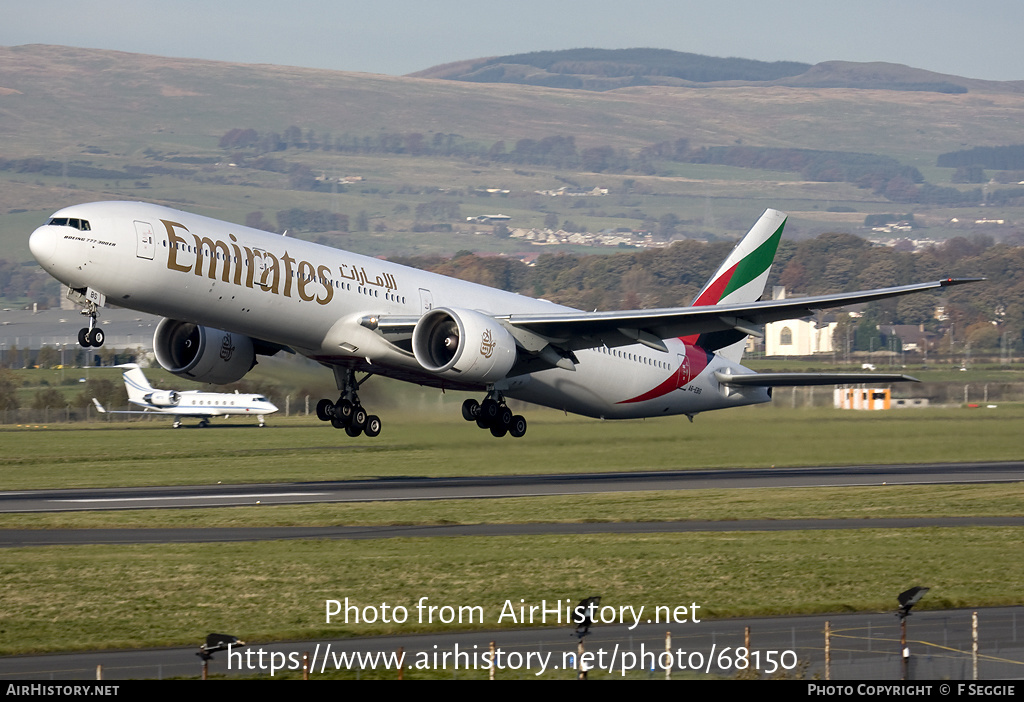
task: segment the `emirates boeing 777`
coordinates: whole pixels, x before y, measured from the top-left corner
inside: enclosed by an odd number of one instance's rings
[[[328,247],[154,205],[134,202],[98,202],[62,208],[31,234],[30,251],[46,271],[66,285],[91,322],[78,334],[82,346],[100,346],[104,338],[96,317],[106,302],[164,317],[153,336],[157,361],[171,373],[193,380],[220,384],[238,381],[255,366],[257,356],[286,351],[302,354],[333,370],[340,397],[318,402],[317,416],[352,436],[380,434],[381,419],[362,408],[357,391],[368,378],[379,375],[433,387],[486,393],[482,401],[465,400],[462,416],[497,436],[524,436],[527,421],[507,408],[507,397],[592,417],[612,419],[683,415],[770,401],[772,386],[914,380],[904,375],[755,373],[739,364],[746,338],[768,322],[809,316],[818,310],[868,302],[970,281],[954,279],[834,295],[760,301],[787,216],[768,209],[720,266],[689,307],[590,313]]]

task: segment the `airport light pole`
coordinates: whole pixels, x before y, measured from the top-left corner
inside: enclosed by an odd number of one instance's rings
[[[920,601],[930,588],[915,586],[899,594],[897,598],[900,606],[896,613],[900,620],[901,632],[901,638],[900,642],[901,650],[902,672],[901,680],[907,680],[908,676],[909,658],[910,654],[906,639],[906,618],[910,616],[912,607]]]
[[[208,680],[208,664],[216,651],[228,650],[231,645],[245,646],[245,642],[232,635],[212,633],[207,635],[205,642],[201,645],[196,655],[200,657],[202,661],[202,680]]]
[[[578,643],[576,664],[577,674],[577,680],[586,680],[589,667],[583,663],[583,656],[585,651],[583,639],[589,632],[590,628],[593,624],[593,615],[601,600],[601,596],[592,596],[580,601],[574,610],[574,618],[577,624],[575,634],[579,639]]]

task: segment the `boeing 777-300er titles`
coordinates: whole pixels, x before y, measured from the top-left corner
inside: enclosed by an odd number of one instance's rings
[[[95,318],[105,302],[165,317],[155,331],[154,346],[159,365],[181,377],[214,384],[238,381],[256,364],[256,355],[297,352],[333,369],[340,397],[318,402],[317,416],[352,435],[380,433],[381,420],[362,409],[357,390],[370,376],[381,375],[438,388],[485,392],[484,401],[465,400],[463,416],[496,435],[523,436],[527,421],[506,407],[508,397],[587,416],[612,419],[683,415],[770,401],[771,387],[913,380],[902,375],[755,373],[739,364],[747,335],[760,335],[764,323],[809,316],[817,310],[867,302],[969,281],[957,279],[814,297],[760,301],[785,222],[785,214],[768,209],[710,279],[690,307],[606,312],[586,312],[328,247],[154,205],[134,202],[99,202],[63,208],[30,235],[30,250],[45,270],[66,285],[91,322],[79,334],[82,345],[100,346],[104,338]]]
[[[129,414],[161,413],[175,416],[173,428],[179,428],[183,417],[198,418],[200,427],[209,426],[209,418],[234,415],[256,416],[260,427],[265,425],[265,416],[277,412],[278,408],[261,394],[217,393],[201,391],[186,391],[158,390],[151,386],[138,364],[131,363],[116,366],[127,370],[122,374],[130,403],[146,408],[141,411],[124,411],[106,410],[97,399],[92,398],[97,410],[102,413]]]

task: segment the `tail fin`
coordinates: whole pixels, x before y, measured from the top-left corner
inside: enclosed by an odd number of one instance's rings
[[[693,301],[692,306],[701,306],[753,302],[759,299],[763,294],[787,217],[784,213],[768,208],[741,241],[737,245]],[[702,334],[696,341],[696,345],[736,362],[742,358],[746,333],[731,331]]]
[[[144,396],[153,390],[141,369],[136,363],[119,365],[119,367],[126,369],[123,375],[125,386],[128,396],[130,402],[137,403],[145,403]]]

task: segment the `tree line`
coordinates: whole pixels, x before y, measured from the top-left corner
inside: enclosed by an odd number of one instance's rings
[[[876,245],[850,234],[829,233],[804,241],[781,241],[768,286],[784,285],[790,295],[812,295],[873,288],[952,277],[985,277],[983,282],[875,303],[866,307],[865,325],[922,324],[934,332],[949,332],[956,343],[973,342],[973,348],[998,348],[1004,331],[1013,350],[1024,350],[1024,246],[1000,243],[983,236],[957,237],[917,252],[904,252]],[[732,247],[731,242],[706,243],[686,239],[663,249],[646,249],[606,255],[543,254],[530,267],[515,258],[481,257],[465,250],[451,257],[407,257],[393,259],[403,264],[584,309],[612,310],[684,306],[690,303]],[[946,321],[935,319],[936,307],[943,305]]]
[[[979,188],[965,190],[928,183],[917,168],[904,165],[892,157],[873,154],[809,149],[747,146],[743,145],[692,147],[686,137],[662,141],[639,149],[623,149],[604,144],[579,148],[573,135],[554,135],[482,144],[453,133],[436,132],[429,138],[420,132],[384,133],[368,136],[318,134],[292,126],[282,134],[261,135],[254,130],[234,128],[221,137],[220,147],[237,152],[232,157],[246,167],[288,174],[294,190],[327,190],[335,186],[317,178],[311,168],[270,155],[291,149],[333,151],[338,153],[366,155],[383,154],[471,159],[484,162],[547,167],[595,173],[654,175],[669,172],[664,165],[673,162],[718,165],[796,173],[806,180],[817,182],[848,182],[895,202],[950,206],[975,206],[983,203],[1008,206],[1024,204],[1024,188],[1004,188],[985,193]],[[966,172],[957,175],[956,182],[980,182],[976,173]]]

